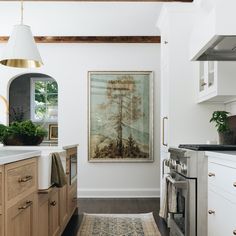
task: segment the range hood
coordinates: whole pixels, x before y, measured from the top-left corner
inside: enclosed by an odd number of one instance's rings
[[[197,19],[191,38],[190,51],[190,59],[193,61],[236,61],[236,24],[235,26],[236,18],[235,10],[236,8],[236,0],[227,0],[227,4],[225,0],[216,0],[214,8],[209,12],[207,14],[203,15]]]

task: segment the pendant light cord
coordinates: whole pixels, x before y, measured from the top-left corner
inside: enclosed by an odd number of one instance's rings
[[[23,0],[21,0],[21,24],[23,24],[23,11],[24,9],[23,4]]]

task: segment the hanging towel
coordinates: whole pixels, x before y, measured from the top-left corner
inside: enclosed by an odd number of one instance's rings
[[[162,180],[162,198],[161,205],[159,213],[159,216],[166,220],[167,220],[168,215],[167,200],[167,186],[168,182],[167,181],[167,177],[171,175],[167,174],[165,174]]]
[[[176,213],[177,211],[177,190],[172,181],[169,181],[169,179],[173,179],[172,178],[170,174],[165,174],[162,181],[162,199],[160,211],[158,215],[167,221],[168,215],[168,213]]]
[[[168,200],[167,198],[168,204],[168,212],[173,213],[177,213],[177,190],[174,184],[170,181],[168,181],[167,184],[168,187],[167,192]],[[171,176],[170,178],[172,178]]]
[[[52,153],[52,160],[51,177],[51,183],[55,185],[57,187],[62,187],[67,183],[66,178],[66,177],[62,164],[61,159],[59,153]]]

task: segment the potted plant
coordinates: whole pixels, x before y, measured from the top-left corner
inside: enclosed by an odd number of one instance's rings
[[[213,111],[212,117],[210,120],[210,122],[214,122],[216,123],[215,125],[219,134],[219,143],[222,144],[233,145],[234,143],[234,134],[232,130],[230,130],[228,119],[229,115],[229,112],[223,111],[215,111],[214,113]]]
[[[43,128],[40,126],[35,124],[31,121],[29,120],[25,120],[27,121],[18,122],[14,122],[12,123],[8,126],[0,125],[0,142],[1,142],[5,145],[38,145],[42,142],[44,137],[47,135],[47,131]]]

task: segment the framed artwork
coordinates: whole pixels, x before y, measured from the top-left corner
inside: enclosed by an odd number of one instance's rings
[[[49,127],[49,140],[58,140],[58,125],[56,124],[50,124]]]
[[[89,115],[88,113],[89,121],[88,150],[88,158],[89,162],[153,162],[153,72],[149,71],[124,71],[104,72],[90,71],[88,74]]]

